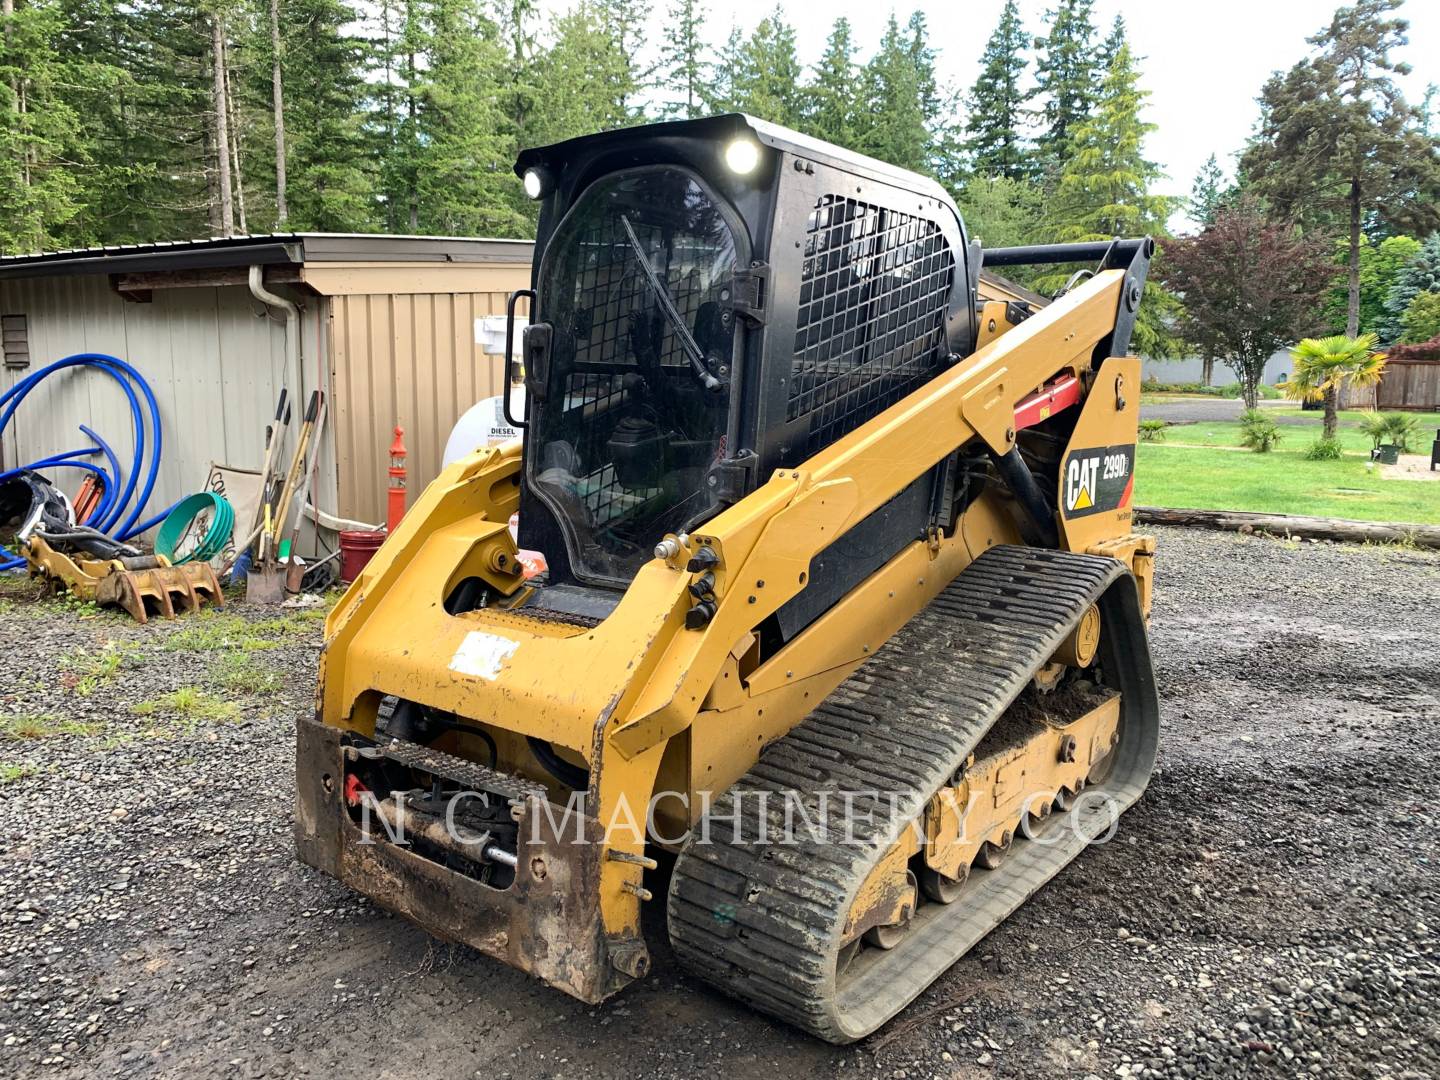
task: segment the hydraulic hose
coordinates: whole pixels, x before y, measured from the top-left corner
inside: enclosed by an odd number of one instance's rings
[[[100,477],[108,479],[108,474],[100,467],[91,463],[74,460],[68,460],[69,454],[64,457],[50,458],[0,474],[0,482],[12,478],[21,472],[41,468],[52,468],[59,467],[80,469],[91,472]]]
[[[589,771],[565,760],[555,753],[552,744],[533,736],[526,739],[533,754],[548,773],[561,783],[575,790],[585,791],[589,783]]]
[[[105,440],[86,425],[80,424],[80,430],[94,441],[106,457],[109,464],[112,478],[102,493],[102,503],[95,508],[88,517],[97,525],[104,518],[118,492],[118,482],[121,475],[121,468],[117,456]]]
[[[54,371],[82,364],[96,367],[104,371],[117,381],[130,404],[132,421],[135,431],[135,449],[129,481],[122,495],[116,496],[121,504],[118,508],[112,504],[106,515],[123,513],[123,504],[130,499],[144,460],[144,441],[143,418],[138,400],[130,383],[114,367],[88,359],[102,354],[77,354],[56,362],[28,376],[0,396],[0,406],[5,406],[5,411],[0,416],[0,432],[7,427],[20,403],[44,378]],[[96,527],[107,530],[114,523],[104,518],[96,518]],[[117,471],[115,481],[121,480]]]
[[[136,522],[144,510],[156,484],[163,444],[159,409],[154,393],[142,375],[124,360],[103,353],[81,353],[63,358],[27,376],[0,395],[0,433],[5,430],[23,399],[51,373],[77,366],[93,367],[106,373],[119,384],[130,406],[134,436],[134,455],[122,490],[120,463],[111,446],[85,425],[80,428],[98,447],[52,455],[19,468],[78,467],[92,471],[102,480],[102,500],[84,522],[123,541],[163,520],[163,513],[136,528]],[[73,460],[103,451],[110,466],[110,473],[96,466]],[[0,559],[0,571],[23,567],[25,560],[12,556]],[[145,411],[148,411],[154,446],[146,460]],[[143,471],[145,478],[137,500],[131,502]],[[144,399],[146,408],[143,412],[136,387]],[[12,477],[19,469],[3,474]]]
[[[170,513],[176,509],[184,500],[184,496],[151,518],[134,526],[128,531],[118,538],[122,542],[142,533],[162,523]]]
[[[65,464],[77,458],[88,456],[101,452],[98,448],[79,449],[56,454],[24,466],[19,466],[0,473],[0,482],[10,479],[25,471]]]
[[[162,434],[158,404],[150,387],[141,374],[128,363],[114,356],[98,353],[80,353],[61,359],[34,373],[0,396],[0,405],[6,408],[0,416],[0,431],[7,427],[21,401],[46,377],[56,371],[79,365],[91,366],[106,372],[121,386],[131,406],[135,440],[135,450],[131,470],[123,491],[105,519],[96,526],[107,532],[115,531],[116,523],[129,504],[145,460],[145,429],[144,418],[130,380],[140,388],[148,407],[154,442],[144,485],[136,502],[118,531],[122,533],[131,528],[144,509],[156,482],[162,450]]]

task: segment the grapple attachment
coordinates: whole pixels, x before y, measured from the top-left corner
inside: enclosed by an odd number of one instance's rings
[[[33,576],[42,576],[58,588],[65,588],[82,599],[122,607],[141,623],[145,623],[153,612],[169,618],[199,609],[206,602],[223,607],[224,599],[218,578],[208,563],[173,565],[162,555],[146,555],[108,559],[92,559],[57,551],[40,536],[32,536],[22,548]]]

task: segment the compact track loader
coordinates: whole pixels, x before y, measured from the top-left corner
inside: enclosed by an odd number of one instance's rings
[[[1140,361],[1126,355],[1153,247],[1148,239],[986,251],[970,242],[952,200],[932,181],[748,117],[733,115],[604,133],[522,153],[515,170],[541,207],[532,288],[511,299],[531,305],[523,340],[523,439],[458,460],[432,482],[328,619],[316,716],[299,724],[297,838],[301,858],[445,939],[467,943],[587,1002],[599,1002],[650,970],[641,909],[658,906],[679,962],[718,988],[831,1042],[854,1041],[883,1024],[1093,840],[1108,837],[1147,784],[1159,717],[1146,633],[1154,542],[1131,528]],[[1083,264],[1061,296],[1047,303],[980,272],[1024,264]],[[542,551],[549,570],[527,581],[517,550]]]

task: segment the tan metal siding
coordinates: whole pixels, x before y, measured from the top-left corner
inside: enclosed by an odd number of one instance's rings
[[[5,313],[25,312],[29,319],[32,365],[27,371],[4,371],[0,383],[7,388],[32,371],[71,353],[91,351],[114,354],[136,366],[155,391],[162,419],[163,451],[159,480],[145,512],[149,517],[182,496],[201,489],[211,460],[258,469],[263,455],[264,426],[273,416],[275,400],[285,379],[284,326],[268,316],[243,286],[155,290],[152,303],[128,303],[110,289],[104,276],[76,276],[0,281],[0,308]],[[7,433],[3,450],[6,466],[89,444],[78,425],[85,422],[111,443],[127,472],[133,451],[131,417],[124,394],[106,375],[77,370],[51,377],[26,399]],[[324,298],[310,298],[305,322],[307,362],[301,392],[295,395],[297,421],[316,371],[312,313],[324,310]],[[333,465],[321,460],[320,505],[335,506]],[[54,474],[67,492],[79,484],[79,472],[58,469]]]
[[[475,402],[500,394],[503,384],[503,357],[487,355],[475,340],[474,319],[504,313],[509,290],[490,292],[416,293],[363,293],[331,296],[330,336],[340,505],[345,516],[371,522],[384,521],[389,447],[397,424],[404,428],[410,489],[416,494],[438,474],[445,443],[457,418]],[[529,265],[511,268],[512,289],[528,286]]]

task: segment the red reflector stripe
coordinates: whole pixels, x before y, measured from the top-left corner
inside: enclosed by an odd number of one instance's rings
[[[1062,410],[1078,403],[1081,397],[1080,382],[1073,376],[1065,376],[1048,385],[1040,391],[1030,395],[1016,405],[1014,426],[1017,431],[1037,424]]]

